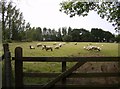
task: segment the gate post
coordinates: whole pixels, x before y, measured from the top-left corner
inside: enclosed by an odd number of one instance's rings
[[[12,86],[12,79],[11,81],[12,73],[11,60],[11,55],[9,51],[9,45],[7,44],[3,44],[4,52],[4,78],[3,83],[4,83],[3,87],[7,89],[11,88]]]
[[[15,50],[15,89],[21,88],[22,89],[23,87],[23,69],[22,56],[22,48],[20,47],[16,47]]]
[[[12,83],[11,79],[12,73],[11,65],[11,61],[10,57],[11,59],[10,52],[8,51],[4,54],[5,56],[5,61],[4,59],[5,63],[4,66],[5,64],[5,75],[4,73],[5,77],[5,88],[9,89],[10,88],[12,87]]]
[[[66,62],[62,62],[62,72],[65,72],[66,70]],[[66,85],[66,78],[63,78],[62,81],[62,85]]]

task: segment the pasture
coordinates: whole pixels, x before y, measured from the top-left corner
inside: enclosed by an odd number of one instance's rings
[[[36,56],[47,57],[45,56],[50,57],[77,57],[90,56],[88,57],[97,56],[118,56],[118,44],[116,43],[103,43],[87,42],[79,42],[78,41],[76,46],[75,44],[76,42],[57,42],[57,44],[56,45],[60,43],[64,44],[66,45],[64,45],[58,49],[54,49],[55,45],[52,45],[56,42],[17,42],[15,43],[9,43],[9,45],[10,51],[12,56],[14,57],[14,52],[15,48],[19,46],[23,48],[23,56]],[[38,62],[27,62],[23,64],[23,71],[26,72],[52,72],[50,73],[57,72],[61,72],[61,63],[45,62],[44,63]],[[40,83],[44,83],[50,80],[51,79],[37,78],[24,78],[24,82],[27,83],[33,83],[33,82],[38,84]],[[42,47],[37,47],[37,43],[45,44],[51,46],[53,46],[53,51],[47,50],[49,51],[43,50],[42,51]],[[84,49],[83,47],[88,45],[88,44],[96,46],[99,46],[101,49],[101,51],[92,50],[88,50],[90,51]],[[101,63],[95,63],[90,67],[94,67],[104,65]],[[75,64],[75,62],[70,63],[69,61],[67,64],[67,69],[71,67],[71,66]],[[30,49],[30,45],[34,46],[36,48],[34,49]],[[13,72],[14,70],[14,61],[12,61],[12,62]],[[92,63],[89,63],[84,66],[86,67],[88,66]],[[82,69],[81,69],[82,71],[84,70]]]
[[[14,56],[14,52],[15,48],[19,46],[23,48],[23,56],[40,56],[45,57],[43,56],[58,57],[74,57],[78,56],[76,57],[83,56],[118,56],[118,44],[116,43],[103,43],[87,42],[78,42],[77,45],[73,45],[77,42],[57,42],[57,44],[56,45],[60,43],[65,43],[65,45],[64,45],[58,49],[54,49],[55,45],[52,45],[55,43],[53,42],[19,42],[15,43],[11,43],[9,44],[10,50],[12,54],[12,56]],[[88,44],[96,46],[98,46],[102,49],[101,50],[100,52],[94,51],[88,51],[83,49],[83,47],[88,45]],[[45,44],[50,46],[54,46],[53,47],[53,51],[47,50],[49,51],[44,50],[43,51],[41,47],[37,47],[37,43]],[[29,46],[32,45],[36,48],[34,49],[30,49]]]

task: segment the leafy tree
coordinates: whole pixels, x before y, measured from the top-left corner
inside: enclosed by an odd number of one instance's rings
[[[72,31],[72,28],[70,26],[68,29],[68,35],[71,35]]]
[[[118,31],[120,26],[120,2],[118,2],[115,0],[111,2],[101,2],[103,3],[99,2],[81,2],[78,0],[72,0],[74,1],[70,0],[72,1],[65,1],[59,4],[61,5],[60,11],[62,11],[67,14],[71,16],[69,17],[72,17],[76,15],[83,16],[83,17],[88,15],[89,12],[93,10],[96,11],[101,18],[106,18],[107,21],[112,22],[113,22],[113,26],[115,26],[115,30]]]
[[[42,41],[42,29],[39,27],[37,27],[35,31],[37,32],[35,32],[36,38],[35,40],[40,41]]]
[[[44,27],[43,29],[43,33],[41,34],[45,35],[47,30],[48,29]]]
[[[91,36],[90,32],[85,29],[82,28],[78,30],[80,30],[80,38],[81,40],[79,41],[83,41],[87,42],[91,41]]]
[[[67,29],[68,28],[64,27],[62,29],[62,34],[63,36],[67,35]]]
[[[120,42],[120,34],[116,36],[115,39],[116,42]]]
[[[91,34],[93,37],[92,36],[93,41],[98,42],[105,42],[103,41],[108,42],[112,41],[113,42],[115,38],[113,34],[112,33],[108,31],[104,31],[101,29],[96,28],[92,28],[91,30]]]
[[[26,41],[31,41],[32,40],[31,29],[29,21],[28,24],[27,22],[25,29],[26,27],[25,35],[26,33]]]
[[[10,39],[15,40],[20,40],[21,38],[22,37],[18,34],[21,33],[23,24],[24,22],[22,12],[21,14],[18,8],[17,10],[16,6],[14,6],[13,7],[12,2],[2,1],[2,26],[3,38],[2,36],[3,40],[5,40],[9,39],[10,41]]]
[[[61,29],[59,27],[57,37],[58,41],[61,41],[62,40]]]
[[[101,29],[96,28],[92,28],[91,31],[92,36],[93,34],[94,40],[94,41],[98,42],[102,42],[102,41],[104,37],[103,38],[104,34],[104,31]]]
[[[54,28],[53,30],[52,28],[50,38],[52,41],[56,41],[57,39],[57,32]]]
[[[62,40],[66,42],[71,42],[72,40],[72,36],[70,35],[66,35],[62,37]]]
[[[108,31],[104,31],[104,37],[102,38],[104,38],[106,42],[114,42],[115,38],[115,36],[111,33]]]
[[[80,41],[80,30],[78,29],[73,29],[72,34],[71,32],[72,40],[73,41]]]

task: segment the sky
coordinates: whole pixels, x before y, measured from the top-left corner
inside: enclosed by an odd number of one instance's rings
[[[112,23],[110,23],[104,19],[101,19],[97,13],[93,11],[90,12],[88,16],[84,17],[80,16],[81,17],[77,16],[76,16],[72,18],[69,17],[69,15],[67,15],[64,13],[59,11],[60,7],[59,3],[60,4],[63,0],[18,0],[16,3],[16,0],[12,0],[15,1],[17,6],[18,6],[19,9],[20,7],[20,11],[23,12],[24,20],[25,18],[26,22],[30,22],[30,23],[32,27],[36,26],[34,27],[39,27],[44,28],[44,27],[53,29],[57,29],[62,27],[66,27],[69,28],[67,27],[78,28],[85,28],[85,29],[90,31],[92,27],[93,28],[100,28],[106,31],[109,31],[113,33],[114,34],[116,34],[113,25],[112,27]]]

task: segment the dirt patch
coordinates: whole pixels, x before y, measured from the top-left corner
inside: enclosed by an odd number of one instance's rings
[[[75,71],[73,72],[76,73],[116,73],[120,72],[119,66],[117,65],[120,65],[116,62],[98,62],[100,63],[96,62],[88,62],[86,63]],[[120,80],[120,78],[116,77],[102,77],[96,78],[98,77],[93,78],[95,77],[89,78],[83,78],[79,77],[81,78],[71,78],[67,79],[67,82],[71,84],[82,84],[80,85],[89,84],[118,84]]]

